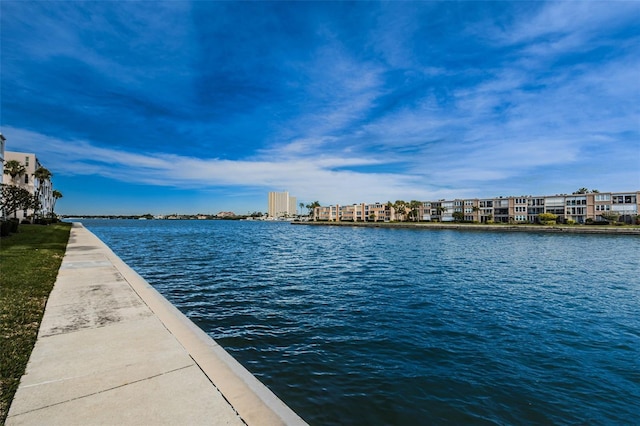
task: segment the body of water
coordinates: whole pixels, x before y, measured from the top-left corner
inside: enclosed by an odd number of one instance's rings
[[[312,425],[506,424],[638,424],[640,420],[640,238],[632,236],[558,234],[297,226],[275,222],[84,220],[83,224],[110,246],[118,255]]]

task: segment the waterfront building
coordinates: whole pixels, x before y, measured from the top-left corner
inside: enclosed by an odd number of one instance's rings
[[[272,218],[292,217],[296,215],[297,207],[297,201],[296,197],[290,196],[288,192],[269,192],[268,197],[268,216]]]
[[[394,208],[386,204],[379,203],[368,204],[364,203],[348,205],[338,205],[326,207],[319,207],[314,210],[314,220],[325,221],[337,221],[358,222],[362,221],[381,222],[387,222],[392,220],[396,220],[397,216]]]
[[[603,221],[612,213],[617,216],[619,221],[632,223],[640,212],[640,190],[630,192],[605,192],[535,196],[517,196],[490,198],[474,198],[420,202],[417,213],[418,220],[425,221],[451,222],[459,218],[468,222],[491,223],[537,223],[539,215],[543,213],[553,213],[563,222],[584,224],[583,223]],[[368,221],[372,222],[385,221],[403,221],[408,219],[409,214],[399,214],[391,204],[375,203],[371,204],[361,203],[353,205],[318,207],[314,210],[313,219],[317,221]]]
[[[25,167],[25,172],[21,175],[17,176],[13,178],[9,175],[3,173],[3,183],[20,187],[28,190],[30,194],[39,196],[40,206],[40,213],[44,216],[49,216],[53,209],[54,201],[52,183],[50,179],[44,180],[37,179],[34,175],[35,171],[42,167],[42,165],[34,153],[29,153],[6,151],[4,155],[3,165],[8,161],[14,160],[17,161]],[[35,213],[33,209],[29,209],[16,212],[16,216],[19,220],[32,218]]]
[[[6,138],[0,132],[0,163],[2,166],[4,171],[5,158],[4,160],[5,154],[5,146]],[[0,198],[0,218],[4,218],[5,217],[4,206],[4,199]],[[4,183],[4,176],[3,178],[0,182]],[[3,197],[2,193],[0,193],[0,197]]]

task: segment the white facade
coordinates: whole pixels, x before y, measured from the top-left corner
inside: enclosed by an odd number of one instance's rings
[[[5,146],[6,138],[0,132],[0,164],[1,164],[3,168],[3,173],[4,171],[4,167],[5,159],[4,161],[5,153]],[[4,218],[5,217],[5,213],[3,209],[4,204],[4,200],[0,198],[0,218]],[[0,182],[4,183],[4,177],[3,178]],[[0,193],[0,197],[2,196]],[[3,175],[4,176],[4,172]]]
[[[51,180],[40,181],[34,177],[35,171],[42,166],[34,153],[29,153],[6,151],[4,157],[4,162],[14,160],[18,161],[25,166],[25,174],[13,178],[7,174],[3,174],[3,183],[18,186],[27,190],[33,195],[40,194],[40,212],[44,217],[49,216],[52,211],[54,202],[52,184]],[[31,209],[27,210],[16,212],[16,217],[20,220],[33,217],[35,212]],[[13,215],[13,212],[6,212],[7,215]]]
[[[445,209],[442,213],[441,217],[441,221],[444,222],[450,222],[454,221],[453,212],[454,214],[454,202],[452,201],[444,201],[446,202],[441,202],[441,207]]]

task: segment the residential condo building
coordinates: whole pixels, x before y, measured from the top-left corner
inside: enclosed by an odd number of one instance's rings
[[[34,173],[38,168],[43,167],[34,153],[28,153],[7,151],[4,153],[3,166],[8,161],[15,160],[25,166],[25,173],[14,178],[7,174],[3,174],[3,183],[6,184],[18,186],[27,190],[33,195],[39,194],[40,200],[40,212],[47,217],[53,211],[54,202],[52,184],[51,180],[40,181],[34,177]],[[35,213],[32,209],[15,212],[18,219],[29,219],[33,217]],[[13,212],[3,212],[7,215],[13,216]]]
[[[277,218],[292,217],[296,215],[297,209],[297,201],[296,197],[290,196],[288,192],[269,192],[268,197],[268,216],[271,218]]]
[[[398,209],[391,203],[383,203],[321,206],[314,209],[313,220],[320,221],[399,221],[408,220],[450,222],[459,219],[470,222],[488,223],[537,223],[540,213],[553,213],[563,222],[573,222],[581,224],[591,222],[605,221],[611,212],[621,221],[632,223],[640,211],[640,190],[630,192],[604,192],[564,195],[529,196],[422,201],[412,208]]]
[[[0,132],[0,163],[3,167],[4,168],[5,161],[4,156],[5,158],[5,148],[6,138]],[[4,210],[5,200],[1,198],[0,199],[0,218],[4,218],[5,214]],[[0,193],[0,197],[4,197],[2,193]],[[4,177],[0,182],[4,182]]]

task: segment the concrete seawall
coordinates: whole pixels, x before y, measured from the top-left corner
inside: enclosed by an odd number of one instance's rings
[[[100,240],[80,224],[74,223],[65,255],[53,290],[49,298],[33,352],[9,411],[6,425],[120,425],[175,424],[194,425],[305,425],[304,421],[212,339],[187,318],[117,256]]]
[[[504,224],[495,225],[443,223],[409,222],[332,222],[322,221],[320,222],[290,222],[295,225],[326,226],[367,227],[390,228],[403,228],[427,230],[453,230],[476,231],[507,232],[532,232],[555,233],[596,234],[629,235],[633,235],[640,236],[640,228],[607,226],[589,226],[585,225],[565,226],[519,225],[512,225]]]

